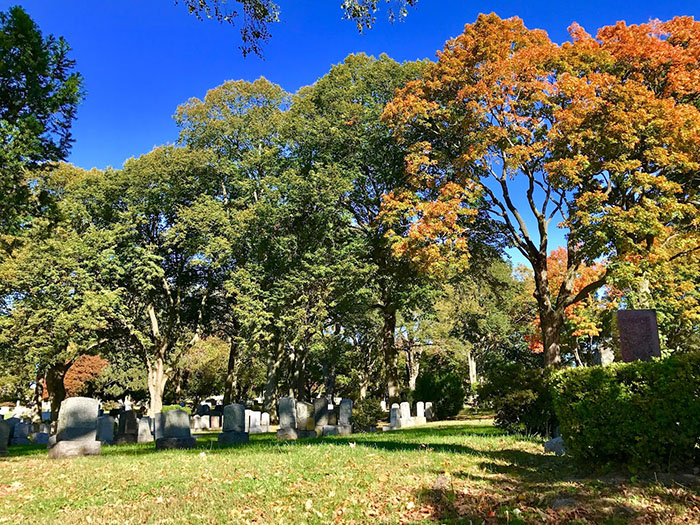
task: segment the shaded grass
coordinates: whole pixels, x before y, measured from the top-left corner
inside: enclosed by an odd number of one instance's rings
[[[104,447],[102,456],[48,461],[45,448],[33,446],[18,447],[0,461],[0,522],[85,523],[562,523],[700,523],[700,496],[695,478],[632,481],[624,476],[598,478],[584,475],[568,459],[543,454],[541,440],[503,434],[488,419],[444,422],[399,431],[278,443],[273,434],[252,435],[250,443],[219,449],[215,433],[199,434],[197,450],[155,451],[153,443]]]

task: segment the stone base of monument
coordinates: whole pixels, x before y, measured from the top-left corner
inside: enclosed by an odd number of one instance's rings
[[[316,430],[303,430],[291,428],[287,428],[283,429],[279,429],[277,432],[277,440],[289,440],[304,439],[308,438],[317,437]]]
[[[51,459],[60,459],[102,454],[101,453],[101,442],[88,440],[80,441],[70,441],[66,440],[57,442],[48,449],[48,457]]]
[[[134,444],[138,442],[138,435],[136,434],[123,434],[125,435],[120,435],[116,437],[115,444],[117,445],[130,444]]]
[[[188,449],[196,447],[196,438],[192,437],[186,438],[182,437],[180,438],[158,438],[155,442],[156,446],[156,450],[177,449]]]
[[[226,431],[219,434],[218,439],[218,443],[221,445],[237,444],[249,442],[249,433],[244,432],[230,431]]]
[[[22,437],[14,437],[11,439],[9,444],[13,446],[26,445],[31,444],[31,442],[28,437],[20,436]]]
[[[423,425],[427,423],[427,419],[426,417],[422,417],[416,416],[412,418],[414,423],[414,425]]]
[[[352,425],[327,425],[323,427],[323,436],[336,435],[346,436],[352,434]]]

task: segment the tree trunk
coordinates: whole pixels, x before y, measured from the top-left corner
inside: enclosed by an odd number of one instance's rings
[[[382,344],[383,350],[387,391],[390,403],[398,402],[399,398],[398,365],[398,354],[395,343],[396,313],[395,309],[387,306],[383,311]]]
[[[478,380],[477,371],[476,360],[471,350],[468,350],[467,356],[468,362],[469,380],[471,389],[473,393],[477,385]]]
[[[70,362],[55,364],[47,371],[46,380],[47,389],[50,395],[51,411],[51,420],[55,422],[58,418],[58,415],[62,401],[66,398],[66,392],[64,382],[65,376],[73,361]]]
[[[277,386],[279,370],[282,364],[282,352],[283,346],[281,342],[278,342],[275,350],[267,359],[267,374],[263,406],[265,411],[266,411],[274,418],[276,415],[275,405],[277,394]]]
[[[234,338],[231,338],[230,343],[230,347],[228,363],[223,402],[225,406],[232,402],[234,396],[238,389],[238,384],[237,379],[240,361],[240,348]]]
[[[413,392],[416,387],[417,378],[419,374],[420,366],[419,358],[420,352],[413,348],[410,343],[407,343],[405,351],[406,355],[406,365],[409,388]]]
[[[34,401],[36,406],[35,411],[40,423],[42,420],[42,405],[44,389],[44,379],[43,374],[37,373],[35,384],[34,397]]]
[[[148,363],[148,385],[150,400],[148,416],[153,417],[162,410],[163,402],[163,393],[167,378],[165,374],[165,365],[163,352],[160,352],[153,361]]]
[[[547,262],[546,253],[539,256],[539,258],[532,262],[534,272],[535,288],[534,296],[538,305],[538,309],[542,339],[545,367],[557,367],[561,364],[560,337],[564,319],[563,311],[556,310],[552,302],[551,293],[549,289]]]

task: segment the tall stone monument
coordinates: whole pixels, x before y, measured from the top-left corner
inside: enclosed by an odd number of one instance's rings
[[[642,361],[649,361],[654,357],[661,357],[656,310],[618,310],[613,317],[613,339],[623,362]]]

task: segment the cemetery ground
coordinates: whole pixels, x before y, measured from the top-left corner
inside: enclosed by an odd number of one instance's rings
[[[197,449],[155,451],[153,443],[103,447],[101,456],[61,460],[48,460],[45,446],[12,447],[10,455],[0,459],[0,523],[403,523],[700,523],[700,491],[694,475],[586,473],[565,458],[543,453],[542,439],[505,435],[483,416],[465,420],[435,423],[398,431],[278,443],[274,434],[251,435],[250,443],[219,449],[215,433],[199,434]]]

